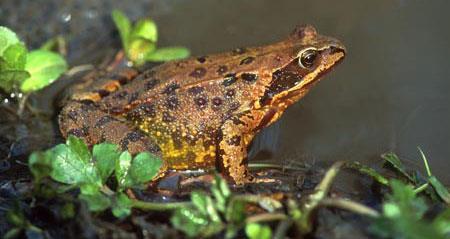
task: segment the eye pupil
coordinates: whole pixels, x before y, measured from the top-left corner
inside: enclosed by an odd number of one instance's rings
[[[301,56],[300,61],[300,65],[305,68],[308,68],[314,65],[315,60],[317,57],[317,51],[313,50],[306,50]]]

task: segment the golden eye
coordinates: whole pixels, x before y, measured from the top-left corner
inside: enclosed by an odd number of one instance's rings
[[[299,58],[299,66],[303,68],[309,68],[313,66],[316,59],[318,55],[318,51],[314,48],[307,48],[298,54]]]

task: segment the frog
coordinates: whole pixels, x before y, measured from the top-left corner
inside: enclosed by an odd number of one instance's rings
[[[124,67],[115,71],[105,71],[101,74],[93,74],[88,81],[75,86],[73,92],[63,107],[58,118],[60,130],[64,137],[72,135],[82,139],[89,146],[104,142],[116,143],[123,150],[127,150],[133,155],[147,150],[163,160],[160,176],[169,171],[215,168],[234,184],[241,185],[255,181],[255,177],[248,170],[248,148],[256,134],[261,130],[277,121],[289,106],[300,100],[331,70],[344,59],[346,52],[344,45],[337,39],[319,34],[312,25],[299,25],[288,36],[277,42],[261,46],[240,48],[231,51],[167,62],[151,68],[138,69],[130,67]]]

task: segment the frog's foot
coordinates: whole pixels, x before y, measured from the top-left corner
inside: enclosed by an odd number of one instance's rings
[[[92,145],[103,142],[108,142],[116,144],[120,146],[122,150],[127,150],[132,154],[144,151],[148,151],[157,155],[160,156],[160,148],[140,131],[130,127],[119,119],[99,109],[93,102],[85,101],[72,101],[62,109],[59,119],[59,123],[61,131],[64,137],[71,135],[81,138],[87,144],[92,146]]]

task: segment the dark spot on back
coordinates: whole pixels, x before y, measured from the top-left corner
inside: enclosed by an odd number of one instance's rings
[[[200,56],[202,57],[198,57],[197,60],[199,63],[204,63],[206,61],[206,57],[204,56]]]
[[[223,86],[229,86],[236,82],[237,80],[236,74],[235,73],[232,73],[225,75],[224,80],[222,83]]]
[[[103,116],[95,123],[94,127],[96,128],[100,128],[104,126],[106,124],[114,120],[114,118],[108,115],[104,116]]]
[[[179,84],[176,83],[172,83],[166,87],[163,91],[162,93],[165,94],[171,94],[175,92],[175,90],[180,88]]]
[[[199,86],[195,86],[188,89],[189,94],[190,93],[196,95],[202,93],[204,90],[204,88]]]
[[[123,150],[127,149],[130,142],[136,142],[144,138],[144,135],[141,133],[137,131],[131,131],[133,132],[129,132],[125,137],[121,139],[120,144],[120,145],[122,149]]]
[[[76,121],[77,121],[78,112],[74,110],[70,110],[67,114],[67,115],[71,120]]]
[[[109,91],[102,89],[100,89],[96,91],[99,95],[99,96],[103,98],[104,97],[108,96],[110,93]]]
[[[77,129],[72,129],[67,132],[68,135],[72,135],[79,138],[85,137],[87,135],[87,131],[86,133],[85,129],[75,128]]]
[[[154,88],[158,83],[159,81],[156,79],[152,79],[148,80],[145,84],[146,90],[150,90]]]
[[[241,136],[237,135],[234,136],[227,141],[228,144],[231,145],[235,146],[239,146],[241,141]]]
[[[127,76],[119,74],[113,74],[115,75],[111,75],[110,78],[111,80],[115,80],[118,81],[120,85],[126,85],[124,84],[128,83],[128,79]]]
[[[133,131],[129,133],[128,133],[125,138],[130,141],[132,142],[136,142],[144,137],[143,134],[137,131]]]
[[[195,78],[199,78],[203,77],[206,73],[206,69],[201,67],[197,67],[199,68],[195,68],[194,71],[193,71],[188,75]]]
[[[206,107],[207,105],[207,99],[203,97],[197,97],[199,98],[195,98],[195,100],[194,100],[197,106],[198,106],[202,109]]]
[[[217,73],[220,75],[222,75],[228,71],[228,67],[226,65],[222,65],[218,67]]]
[[[149,102],[145,103],[144,103],[139,106],[138,109],[142,115],[151,117],[155,117],[156,114],[155,107],[152,103],[147,103]]]
[[[176,96],[172,95],[167,98],[166,104],[168,108],[172,110],[177,108],[176,107],[180,104],[179,103],[178,98]]]
[[[235,96],[235,90],[233,89],[228,89],[225,94],[226,99],[227,98],[231,98]]]
[[[245,58],[241,60],[240,65],[247,64],[249,64],[253,62],[255,58],[250,56],[250,57]]]
[[[212,100],[213,106],[216,108],[222,105],[223,101],[220,97],[214,97]]]
[[[258,78],[259,77],[255,74],[251,73],[243,73],[241,76],[244,81],[251,82],[255,82]]]
[[[167,112],[163,112],[163,114],[162,121],[165,122],[172,122],[176,119],[174,117]]]

